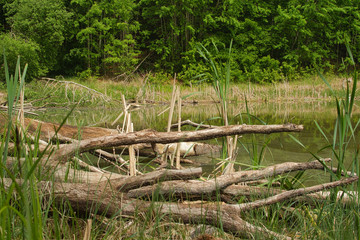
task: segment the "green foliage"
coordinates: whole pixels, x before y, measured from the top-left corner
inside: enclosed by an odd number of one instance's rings
[[[11,23],[13,31],[27,41],[35,42],[40,48],[38,50],[41,57],[40,61],[43,69],[54,70],[58,61],[58,57],[61,47],[65,40],[67,30],[70,18],[72,14],[66,11],[63,1],[51,0],[27,0],[25,1],[14,1],[6,6],[10,15],[7,20]]]
[[[90,68],[93,74],[101,74],[113,76],[121,74],[130,71],[138,61],[136,57],[139,53],[135,48],[136,42],[132,35],[137,32],[139,26],[138,22],[133,19],[133,9],[135,5],[134,0],[126,0],[96,1],[92,2],[80,0],[74,0],[70,2],[74,10],[76,18],[74,24],[78,30],[75,34],[78,41],[78,47],[71,49],[70,55],[78,57],[81,61],[84,69],[88,73]]]
[[[158,69],[164,69],[170,73],[181,72],[182,64],[187,62],[182,59],[182,54],[191,49],[190,42],[197,38],[197,35],[202,35],[204,28],[203,20],[213,4],[213,0],[184,0],[176,1],[164,0],[160,1],[150,0],[140,0],[137,8],[141,17],[140,22],[141,26],[142,47],[156,55],[151,59],[156,61],[154,66]]]
[[[5,55],[4,60],[5,75],[7,86],[9,108],[8,106],[8,123],[5,129],[6,132],[1,139],[0,148],[1,157],[0,166],[0,175],[1,179],[0,188],[0,216],[1,220],[0,227],[3,231],[0,237],[2,239],[12,239],[16,238],[33,239],[42,239],[42,226],[43,222],[41,204],[41,200],[38,193],[35,171],[34,171],[41,159],[38,149],[38,145],[35,145],[35,149],[28,152],[27,149],[31,149],[30,139],[26,138],[26,134],[20,134],[25,130],[20,127],[15,127],[12,120],[15,114],[15,104],[19,98],[20,92],[25,81],[27,64],[22,72],[20,66],[20,58],[18,58],[15,68],[15,74],[10,76]],[[17,160],[16,165],[13,170],[8,169],[6,164],[8,156],[8,148],[10,141],[10,135],[11,131],[15,137],[15,156]],[[16,180],[18,179],[24,179],[20,185]],[[11,180],[7,185],[4,179]],[[35,138],[36,140],[39,136],[38,134]],[[21,162],[21,158],[26,159]]]
[[[17,62],[18,56],[21,56],[22,62],[27,63],[30,67],[29,71],[27,72],[27,76],[26,80],[31,80],[44,74],[47,72],[40,62],[39,50],[40,48],[37,44],[31,41],[27,41],[19,37],[12,36],[9,34],[0,34],[0,47],[1,53],[5,53],[7,59],[8,65],[10,69],[15,69],[16,64]],[[0,82],[5,82],[5,65],[1,63],[0,68]]]
[[[71,75],[80,74],[82,78],[101,75],[110,76],[124,76],[135,71],[144,71],[163,72],[172,76],[177,72],[180,79],[189,85],[195,83],[193,77],[206,70],[206,65],[197,52],[197,45],[202,44],[212,52],[214,58],[222,60],[227,53],[225,48],[232,40],[233,48],[231,55],[232,80],[236,82],[251,82],[260,83],[291,80],[313,72],[315,66],[324,70],[337,73],[351,71],[353,68],[346,50],[345,42],[350,43],[355,63],[359,61],[360,3],[356,1],[337,1],[333,0],[315,1],[294,0],[290,1],[271,0],[243,1],[226,0],[222,1],[206,0],[142,0],[138,1],[130,0],[89,1],[83,0],[60,1],[52,0],[8,0],[0,2],[0,8],[4,14],[0,14],[0,33],[12,33],[28,42],[37,44],[42,69],[56,75]],[[216,53],[209,48],[214,41],[220,50]],[[142,58],[146,60],[136,68]]]

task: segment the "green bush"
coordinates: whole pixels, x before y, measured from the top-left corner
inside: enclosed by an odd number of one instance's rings
[[[9,67],[9,69],[15,69],[16,64],[18,56],[21,56],[21,62],[23,66],[20,67],[23,68],[26,63],[29,65],[28,71],[26,76],[27,76],[26,80],[28,81],[43,75],[47,73],[47,69],[40,64],[40,57],[38,53],[39,47],[37,44],[9,34],[0,34],[0,47],[2,54],[5,53]],[[3,61],[1,57],[0,72],[0,82],[5,82],[5,71]]]

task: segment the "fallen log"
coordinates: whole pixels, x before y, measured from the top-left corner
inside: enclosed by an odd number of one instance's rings
[[[152,202],[133,199],[129,199],[126,193],[122,193],[115,189],[110,181],[104,181],[97,184],[81,184],[40,182],[39,185],[41,192],[46,193],[46,196],[50,196],[61,204],[65,201],[71,204],[72,208],[80,211],[87,212],[92,211],[96,214],[112,217],[121,215],[131,216],[154,211],[163,217],[165,216],[175,221],[182,221],[183,223],[202,224],[206,223],[218,227],[220,222],[223,229],[228,232],[247,237],[251,237],[253,234],[260,233],[267,237],[274,237],[280,239],[292,239],[292,238],[269,230],[263,227],[256,226],[242,219],[246,212],[254,209],[286,200],[298,196],[302,196],[306,194],[327,189],[345,185],[358,180],[358,177],[351,177],[330,183],[322,184],[307,188],[289,191],[264,199],[250,203],[240,204],[227,204],[219,202],[211,203],[202,202],[200,203],[194,203],[190,202],[184,203],[179,202],[175,203],[167,202]],[[12,183],[8,178],[3,180],[5,187],[9,188]],[[17,182],[21,185],[21,180]]]
[[[207,223],[214,226],[219,227],[219,221],[221,221],[224,230],[242,236],[250,237],[254,233],[261,233],[265,236],[274,237],[281,239],[291,239],[289,237],[276,233],[265,228],[255,226],[245,221],[235,214],[227,211],[223,204],[219,203],[209,204],[175,203],[151,202],[133,199],[129,199],[122,193],[118,194],[111,189],[110,185],[105,182],[93,185],[83,184],[59,183],[53,183],[44,181],[39,183],[39,187],[46,196],[51,197],[57,202],[61,204],[65,201],[71,205],[74,210],[82,212],[92,212],[96,214],[110,217],[119,216],[132,216],[146,213],[150,211],[156,211],[156,213],[176,222],[181,221],[184,223],[199,224]],[[4,184],[8,189],[13,182],[9,179],[4,179]],[[17,181],[18,185],[23,181]]]
[[[284,125],[241,125],[225,126],[212,129],[208,129],[196,131],[170,132],[143,131],[127,133],[123,133],[111,136],[107,136],[96,138],[86,139],[77,144],[69,144],[58,149],[51,158],[55,161],[66,161],[66,159],[72,156],[77,152],[85,152],[91,150],[102,148],[108,148],[121,145],[130,145],[142,143],[168,143],[181,142],[198,141],[233,135],[255,133],[259,133],[266,134],[284,132],[298,132],[304,129],[302,125],[286,124]]]
[[[29,135],[35,135],[41,126],[40,133],[40,140],[48,142],[54,142],[59,141],[62,143],[73,143],[81,139],[88,139],[107,136],[117,135],[120,132],[116,129],[110,129],[98,127],[80,127],[68,125],[63,125],[56,135],[56,131],[61,125],[27,118],[24,118],[26,128]],[[181,155],[192,156],[196,156],[214,153],[221,150],[218,146],[202,143],[197,143],[182,143],[181,148]],[[155,155],[153,147],[149,143],[133,144],[134,149],[142,156],[146,156]],[[126,149],[129,145],[121,145],[117,146],[113,146],[118,151],[123,151],[126,155],[128,152]],[[4,116],[0,116],[0,129],[3,129],[5,121]],[[159,149],[159,155],[164,146],[163,144],[155,144],[157,145],[156,149]],[[170,147],[170,152],[175,150]],[[41,150],[45,148],[45,146],[41,146]],[[146,132],[147,130],[141,130]]]
[[[68,125],[64,124],[58,132],[57,135],[57,138],[61,139],[62,136],[66,142],[69,139],[76,139],[74,140],[83,139],[88,139],[98,137],[114,135],[118,135],[118,130],[114,129],[110,129],[97,127],[81,127]],[[58,124],[46,122],[28,118],[24,118],[25,127],[28,133],[34,135],[40,128],[40,139],[45,141],[49,141],[55,137],[55,131],[59,129],[60,125]],[[7,126],[7,116],[0,114],[0,132]]]
[[[278,194],[270,197],[252,202],[240,204],[232,204],[233,209],[237,211],[239,213],[246,211],[255,209],[276,203],[281,202],[287,199],[290,199],[298,196],[302,196],[307,194],[321,191],[326,189],[335,188],[335,187],[347,185],[354,182],[358,180],[357,176],[353,177],[350,177],[329,183],[320,184],[315,186],[299,189],[287,191]]]
[[[42,170],[42,177],[50,176],[54,176],[54,181],[61,182],[65,181],[69,182],[84,183],[98,183],[102,181],[115,179],[119,180],[127,177],[127,176],[115,173],[109,172],[102,172],[86,171],[75,169],[70,166],[66,165],[58,165],[46,164],[41,166]],[[23,158],[18,159],[13,157],[7,157],[6,162],[6,167],[10,172],[14,168],[18,168],[20,159],[20,165],[24,164],[25,159]],[[33,161],[37,161],[34,158]]]
[[[126,178],[126,176],[120,174],[104,172],[105,173],[84,171],[76,169],[65,167],[67,166],[60,166],[55,169],[53,176],[55,181],[60,182],[65,181],[69,182],[86,183],[92,183],[90,184],[98,183],[104,181],[115,180],[117,181],[121,179]]]
[[[144,186],[151,185],[158,182],[166,181],[170,180],[179,179],[183,181],[190,179],[199,178],[202,173],[202,168],[187,168],[189,169],[177,170],[164,169],[160,170],[151,172],[144,175],[127,177],[128,178],[118,181],[111,181],[113,187],[117,190],[123,192],[127,192],[132,189],[138,188]]]
[[[231,198],[235,198],[235,202],[237,197],[247,197],[249,200],[255,198],[264,198],[278,194],[286,192],[286,191],[279,188],[269,187],[248,186],[248,181],[246,185],[232,185],[223,189],[222,193]],[[304,202],[309,204],[313,204],[320,201],[325,201],[329,199],[331,192],[327,191],[319,191],[319,192],[307,194],[294,199],[299,202]],[[354,202],[358,202],[357,192],[347,191],[339,191],[337,194],[337,200],[343,204],[350,204]]]
[[[170,181],[164,182],[158,185],[147,186],[136,189],[130,190],[128,194],[129,197],[136,198],[147,196],[151,196],[154,191],[156,191],[162,195],[167,195],[192,196],[211,195],[215,192],[225,188],[233,184],[261,179],[295,171],[311,169],[319,169],[323,170],[324,168],[323,164],[316,160],[315,161],[303,163],[289,162],[273,165],[260,170],[254,170],[242,171],[220,176],[214,179],[203,181],[198,180],[180,181]],[[332,159],[325,159],[324,162],[328,162]]]

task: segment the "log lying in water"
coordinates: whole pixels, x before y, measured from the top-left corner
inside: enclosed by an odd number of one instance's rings
[[[58,132],[57,137],[61,139],[63,137],[64,141],[67,141],[67,139],[88,139],[98,137],[114,135],[118,134],[118,130],[114,129],[110,129],[97,127],[80,127],[68,125],[64,124]],[[50,123],[28,118],[25,118],[24,120],[27,131],[30,134],[35,134],[40,128],[40,139],[45,141],[49,141],[55,137],[55,130],[58,130],[60,126],[59,124]],[[7,119],[5,116],[0,114],[0,130],[3,130],[6,125]]]
[[[121,145],[130,145],[144,143],[150,143],[154,144],[159,143],[167,143],[184,142],[205,140],[232,135],[255,133],[259,133],[266,134],[284,132],[298,132],[303,130],[303,125],[285,124],[283,125],[240,125],[224,126],[215,128],[196,131],[170,132],[143,131],[127,133],[123,133],[111,136],[107,136],[82,140],[80,143],[69,144],[58,149],[52,157],[53,161],[63,161],[72,156],[77,152],[85,152],[90,150],[114,147]]]
[[[116,129],[110,129],[98,127],[79,127],[64,124],[59,130],[60,125],[27,118],[24,119],[27,131],[30,135],[34,135],[40,128],[40,139],[46,142],[50,142],[52,140],[58,140],[64,143],[70,143],[81,139],[83,140],[101,137],[118,135],[120,132]],[[191,143],[182,143],[180,151],[182,156],[186,154],[186,156],[196,156],[218,152],[220,147],[208,144],[195,142]],[[155,155],[153,147],[148,143],[133,144],[135,152],[136,150],[140,155],[145,156]],[[0,114],[0,131],[5,127],[6,117]],[[164,148],[164,144],[156,144],[157,153],[162,154],[162,149]],[[129,146],[119,145],[114,147],[120,151],[122,151]],[[175,151],[174,147],[170,147],[170,152]],[[41,149],[45,149],[45,145],[40,145]],[[127,153],[126,149],[123,153]],[[148,130],[141,130],[146,132]],[[56,130],[58,131],[56,135]]]

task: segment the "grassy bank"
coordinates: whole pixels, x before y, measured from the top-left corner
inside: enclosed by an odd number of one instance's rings
[[[80,80],[72,78],[67,79],[47,80],[46,79],[34,81],[26,85],[25,98],[35,106],[52,107],[63,106],[78,102],[84,106],[93,105],[114,104],[121,103],[121,95],[124,94],[126,99],[136,101],[140,103],[167,103],[171,100],[173,78],[165,81],[157,82],[156,80],[150,81],[148,76],[138,76],[128,82],[99,79]],[[250,102],[286,102],[309,101],[330,101],[333,94],[318,76],[312,76],[297,81],[266,84],[242,83],[230,83],[227,97],[230,102],[235,102],[244,101],[245,97]],[[190,86],[177,82],[181,89],[181,95],[185,97],[184,102],[211,102],[217,99],[216,93],[210,83],[203,83]],[[340,76],[330,75],[326,77],[337,95],[345,96],[346,81],[346,77]],[[5,86],[3,85],[0,91],[0,102],[4,102]]]

